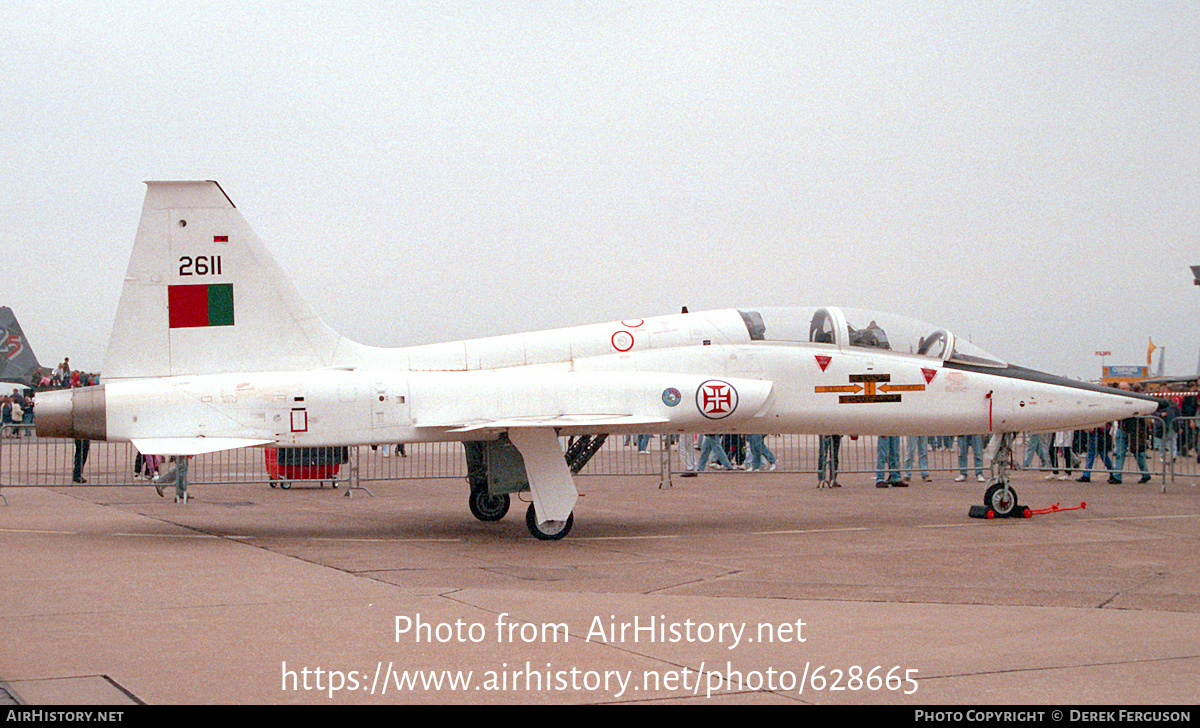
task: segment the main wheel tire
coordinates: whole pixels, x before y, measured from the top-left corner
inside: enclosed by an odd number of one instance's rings
[[[485,490],[481,489],[477,490],[472,489],[469,498],[469,508],[473,516],[484,522],[498,521],[506,515],[510,507],[510,499],[509,494],[491,495]]]
[[[533,502],[529,504],[526,515],[526,525],[531,534],[540,540],[560,540],[568,534],[573,524],[573,512],[569,515],[566,521],[552,521],[539,525]]]
[[[1000,517],[1008,517],[1017,507],[1018,500],[1016,491],[1010,486],[1007,487],[1000,482],[989,487],[985,493],[984,504],[991,509]]]

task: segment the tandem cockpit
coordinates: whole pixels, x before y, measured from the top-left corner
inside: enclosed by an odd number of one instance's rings
[[[917,320],[895,314],[858,309],[833,307],[808,308],[800,307],[763,307],[752,309],[738,309],[752,341],[827,345],[833,348],[872,348],[977,366],[1003,368],[1007,366],[1004,361],[945,329]]]

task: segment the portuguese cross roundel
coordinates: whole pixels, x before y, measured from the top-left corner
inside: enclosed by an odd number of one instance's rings
[[[729,383],[719,380],[706,380],[697,389],[695,400],[698,409],[702,415],[709,419],[723,419],[734,412],[738,404],[738,394],[735,388]]]

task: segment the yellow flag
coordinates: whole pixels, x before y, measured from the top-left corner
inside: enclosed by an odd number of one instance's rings
[[[1152,339],[1148,339],[1149,342],[1147,354],[1147,366],[1151,366],[1151,357],[1153,352],[1158,348],[1153,344]]]

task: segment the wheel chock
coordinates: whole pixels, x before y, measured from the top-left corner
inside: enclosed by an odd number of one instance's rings
[[[985,505],[973,505],[969,507],[968,515],[972,518],[986,519],[1005,518],[1029,518],[1035,513],[1026,506],[1017,504],[1009,513],[1005,514],[998,513],[993,509]]]
[[[1081,502],[1079,506],[1069,507],[1063,507],[1056,503],[1046,508],[1036,509],[1031,509],[1027,506],[1017,505],[1008,515],[1001,515],[986,505],[972,505],[969,509],[969,518],[991,519],[1004,517],[1015,518],[1030,518],[1035,515],[1043,515],[1087,508],[1086,502]]]

